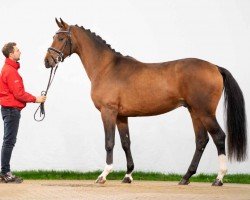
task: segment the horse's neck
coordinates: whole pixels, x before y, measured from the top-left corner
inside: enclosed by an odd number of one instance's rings
[[[102,72],[103,69],[104,71],[106,66],[107,68],[107,64],[111,62],[111,60],[115,57],[113,53],[107,49],[101,48],[96,43],[93,39],[88,36],[85,32],[81,30],[77,30],[76,34],[75,35],[77,49],[76,52],[80,58],[83,65],[90,80],[94,79],[98,74]]]

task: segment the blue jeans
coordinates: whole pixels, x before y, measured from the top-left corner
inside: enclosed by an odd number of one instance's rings
[[[1,173],[4,174],[11,171],[10,168],[10,161],[12,153],[12,151],[15,145],[19,126],[20,117],[21,117],[19,109],[13,108],[1,107],[2,118],[4,122],[4,130],[3,143],[1,153]]]

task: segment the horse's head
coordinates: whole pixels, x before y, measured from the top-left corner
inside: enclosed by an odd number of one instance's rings
[[[53,43],[52,41],[51,47],[48,48],[48,51],[45,57],[44,61],[46,68],[51,68],[56,66],[59,62],[63,62],[66,57],[71,55],[72,53],[72,44],[71,31],[71,27],[60,18],[60,22],[56,19],[55,19],[58,26],[60,28],[56,33],[53,38]]]

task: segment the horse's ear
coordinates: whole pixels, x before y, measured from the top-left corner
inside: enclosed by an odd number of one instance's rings
[[[68,28],[68,24],[66,23],[60,18],[61,25],[66,29]]]
[[[59,28],[62,28],[63,27],[61,23],[56,19],[58,18],[55,18],[55,20]]]

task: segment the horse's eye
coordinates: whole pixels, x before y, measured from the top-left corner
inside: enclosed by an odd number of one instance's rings
[[[60,38],[57,40],[62,41],[63,41],[64,38]]]

